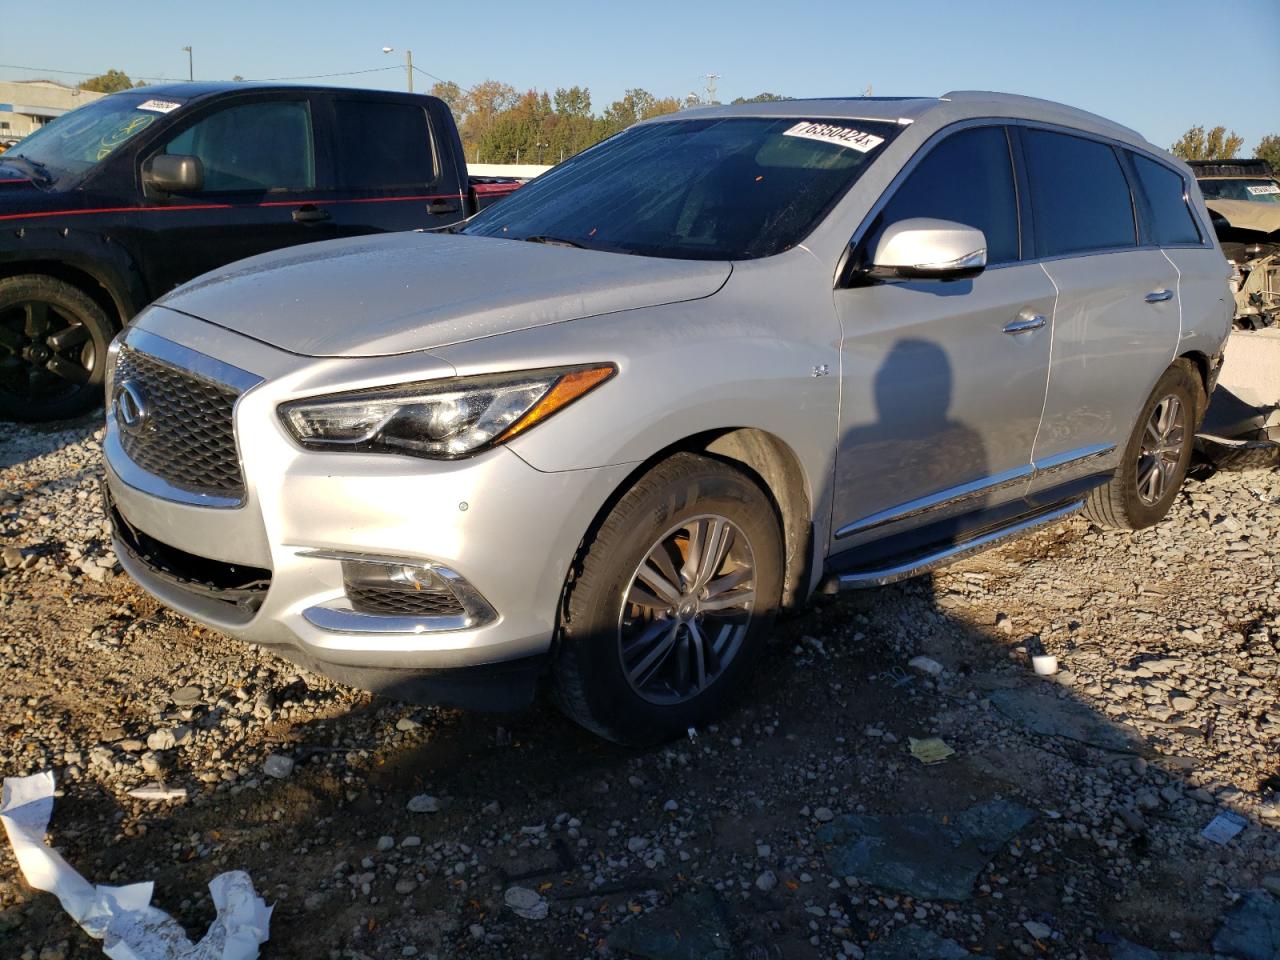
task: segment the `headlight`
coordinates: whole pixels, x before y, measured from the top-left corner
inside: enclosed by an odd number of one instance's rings
[[[437,459],[456,459],[503,442],[535,425],[613,376],[617,368],[611,364],[525,371],[400,385],[292,401],[279,407],[280,416],[291,434],[306,447],[408,454]]]

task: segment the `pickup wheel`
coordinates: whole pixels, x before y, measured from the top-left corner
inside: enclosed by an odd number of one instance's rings
[[[681,453],[661,463],[627,491],[580,554],[566,587],[557,648],[553,661],[554,699],[573,720],[607,739],[630,745],[645,745],[669,739],[715,715],[743,686],[770,630],[781,596],[783,552],[780,523],[772,503],[750,477],[707,457]]]
[[[1166,516],[1185,478],[1191,459],[1195,433],[1205,406],[1204,392],[1199,376],[1181,360],[1166,370],[1146,402],[1127,443],[1121,463],[1111,481],[1091,492],[1085,504],[1084,514],[1099,525],[1120,529],[1135,530],[1154,525]]]
[[[0,419],[35,422],[61,419],[86,413],[101,401],[108,346],[115,330],[105,311],[85,293],[60,279],[39,275],[23,275],[0,280]]]

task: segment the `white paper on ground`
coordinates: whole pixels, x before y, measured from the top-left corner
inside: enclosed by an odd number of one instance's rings
[[[0,817],[24,877],[34,888],[55,894],[65,910],[90,936],[104,941],[104,953],[112,960],[255,960],[259,945],[267,941],[271,909],[258,897],[246,872],[233,871],[217,876],[208,884],[217,914],[206,935],[193,946],[180,925],[164,912],[150,905],[153,883],[147,882],[121,887],[93,886],[43,841],[53,809],[54,779],[50,771],[30,776],[5,779],[0,804]]]

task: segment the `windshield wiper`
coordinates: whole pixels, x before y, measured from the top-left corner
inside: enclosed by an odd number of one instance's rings
[[[588,249],[584,244],[575,241],[548,235],[532,235],[521,238],[526,242],[563,246],[581,249]]]
[[[33,160],[22,154],[16,154],[6,153],[3,157],[3,162],[21,161],[24,164],[35,174],[39,177],[41,182],[47,185],[54,183],[56,179],[48,170],[44,164]]]

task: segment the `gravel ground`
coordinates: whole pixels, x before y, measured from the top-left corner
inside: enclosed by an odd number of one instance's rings
[[[979,955],[1133,958],[1217,956],[1256,960],[1280,953],[1280,471],[1221,473],[1188,484],[1168,522],[1136,535],[1101,532],[1078,518],[925,579],[823,603],[785,621],[739,708],[686,740],[644,752],[598,742],[545,707],[498,717],[423,708],[355,693],[167,613],[116,570],[99,505],[96,420],[52,430],[0,426],[0,666],[0,771],[13,776],[54,768],[61,787],[49,838],[91,882],[156,881],[155,901],[198,937],[214,915],[205,884],[220,871],[244,868],[275,911],[264,957],[370,957],[925,958]],[[29,890],[0,842],[0,956],[43,960],[102,954],[47,895]],[[1220,812],[1238,813],[1244,830],[1220,845],[1200,833]],[[138,801],[127,791],[156,782],[188,791],[183,802]],[[911,753],[939,737],[955,754],[927,765]],[[1029,657],[1043,651],[1060,660],[1056,677],[1035,677]]]

